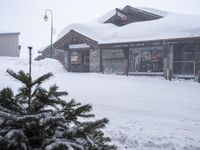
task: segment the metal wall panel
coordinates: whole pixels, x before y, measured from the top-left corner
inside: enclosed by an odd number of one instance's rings
[[[19,57],[19,34],[0,34],[0,56],[4,56]]]

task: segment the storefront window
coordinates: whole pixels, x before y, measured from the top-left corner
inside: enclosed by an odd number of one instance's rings
[[[184,44],[182,45],[176,45],[174,48],[174,70],[174,74],[180,75],[192,75],[197,74],[198,71],[200,66],[198,61],[200,57],[200,49],[198,45],[194,45]]]
[[[132,49],[130,55],[130,71],[133,72],[163,72],[163,67],[164,51],[162,50],[157,49],[153,49],[147,50],[149,49],[137,50]]]
[[[125,58],[124,53],[122,49],[114,49],[112,50],[103,50],[102,56],[103,62],[102,61],[103,67],[103,71],[106,73],[124,73],[126,68]]]

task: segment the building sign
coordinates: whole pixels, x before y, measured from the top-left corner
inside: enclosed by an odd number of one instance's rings
[[[79,53],[75,51],[74,50],[71,54],[70,59],[71,64],[80,64],[81,62],[81,58]]]
[[[127,16],[118,11],[116,12],[117,16],[118,16],[123,20],[127,20]]]
[[[107,43],[103,44],[103,43],[101,44],[100,45],[101,48],[109,49],[110,47],[110,49],[113,48],[126,48],[130,47],[132,48],[139,47],[143,47],[156,46],[171,45],[181,43],[181,42],[173,40],[169,41],[171,40],[161,40],[157,41],[145,41],[137,42],[125,43],[109,44],[105,44]]]
[[[95,52],[91,52],[91,58],[92,60],[96,60],[97,56],[97,53]]]
[[[72,56],[71,57],[71,62],[78,62],[78,55],[74,55]]]
[[[90,46],[89,45],[85,43],[80,43],[82,44],[71,44],[69,45],[69,49],[77,49],[86,48],[90,48]]]

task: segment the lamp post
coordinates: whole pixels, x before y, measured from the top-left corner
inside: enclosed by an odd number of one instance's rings
[[[44,19],[44,21],[48,21],[48,18],[47,13],[50,12],[51,16],[51,59],[53,56],[53,47],[52,43],[53,37],[53,14],[51,9],[46,9]]]

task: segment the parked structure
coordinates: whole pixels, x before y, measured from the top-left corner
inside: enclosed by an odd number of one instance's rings
[[[177,14],[146,8],[134,8],[130,6],[127,6],[122,9],[116,9],[113,11],[100,18],[95,22],[84,24],[74,24],[67,26],[61,34],[58,40],[53,44],[54,50],[54,57],[62,62],[66,67],[68,71],[77,72],[95,72],[112,73],[140,75],[158,75],[166,77],[164,78],[177,77],[194,78],[200,69],[200,17],[196,16],[184,15]],[[50,57],[50,46],[43,50],[40,58]]]
[[[19,39],[19,34],[21,33],[0,33],[0,56],[4,56],[19,57],[20,52]]]

